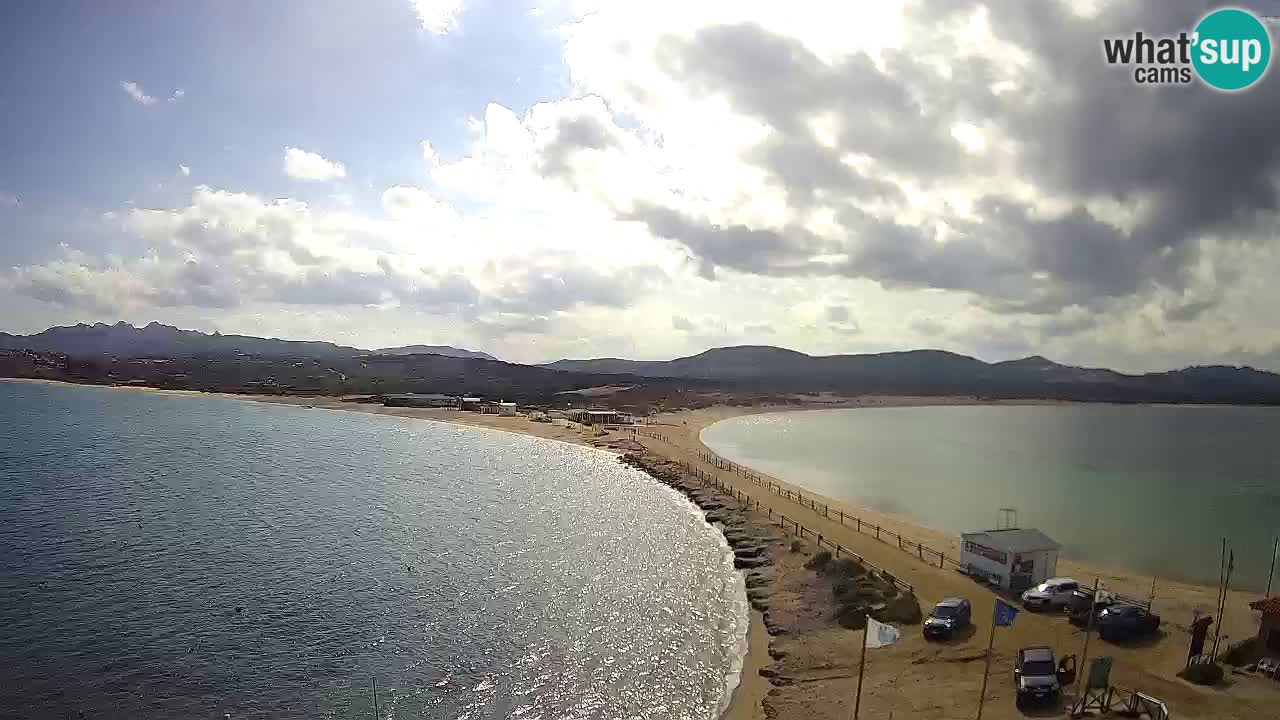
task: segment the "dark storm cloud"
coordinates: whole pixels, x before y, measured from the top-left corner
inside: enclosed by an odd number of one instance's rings
[[[489,270],[504,280],[487,300],[487,306],[502,312],[529,315],[543,315],[582,306],[623,308],[633,304],[636,298],[664,285],[670,278],[657,266],[635,266],[613,271],[602,271],[576,262],[567,256],[552,255],[539,258],[527,258],[494,264]]]
[[[1031,58],[1021,86],[1010,92],[992,91],[1004,69],[985,57],[961,57],[953,39],[931,30],[966,20],[976,6],[933,1],[916,7],[917,45],[884,54],[882,68],[860,53],[828,65],[797,41],[752,24],[710,27],[687,39],[668,38],[659,49],[659,63],[698,93],[723,96],[737,110],[766,123],[775,131],[745,157],[768,172],[797,211],[819,202],[836,208],[844,236],[829,242],[793,227],[722,226],[663,207],[642,204],[626,218],[644,222],[653,233],[685,244],[709,278],[718,266],[763,275],[831,274],[870,278],[887,285],[968,291],[994,311],[1052,314],[1075,305],[1096,309],[1120,298],[1144,296],[1160,288],[1184,291],[1202,254],[1200,239],[1206,232],[1227,236],[1226,243],[1271,242],[1275,233],[1239,233],[1277,210],[1280,169],[1280,134],[1273,129],[1280,114],[1280,76],[1275,72],[1247,92],[1225,94],[1198,85],[1145,87],[1134,84],[1130,70],[1105,65],[1101,39],[1134,33],[1169,34],[1191,29],[1208,7],[1200,2],[1112,3],[1093,18],[1079,16],[1060,3],[998,0],[986,4],[993,35],[1022,49]],[[891,199],[903,192],[882,179],[861,176],[838,159],[845,153],[864,153],[884,169],[910,177],[923,188],[941,179],[956,182],[991,169],[990,159],[966,155],[949,130],[959,120],[984,122],[1014,149],[1015,172],[1044,195],[1075,204],[1052,218],[989,187],[972,217],[943,218],[955,232],[942,239],[929,230],[869,217],[862,209],[868,199]],[[1123,228],[1090,213],[1085,204],[1114,200],[1137,215]],[[834,118],[837,149],[822,146],[811,126],[820,117]],[[1213,307],[1212,295],[1170,310],[1170,319],[1189,319]],[[921,47],[954,59],[945,77],[918,57]],[[846,255],[845,263],[812,262],[820,254]]]
[[[570,161],[573,155],[583,150],[604,150],[620,147],[620,142],[602,120],[592,115],[581,115],[558,119],[554,138],[540,153],[540,174],[551,177],[565,177],[571,175]]]
[[[826,245],[810,232],[794,227],[783,231],[753,229],[743,225],[720,226],[689,217],[675,210],[646,203],[639,204],[623,218],[644,223],[654,235],[678,241],[690,250],[699,262],[699,271],[704,277],[713,278],[717,266],[758,274],[800,274],[811,272],[807,267],[812,257],[823,252]]]

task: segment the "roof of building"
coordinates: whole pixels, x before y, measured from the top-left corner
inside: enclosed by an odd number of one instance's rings
[[[444,394],[426,393],[400,393],[398,394],[389,394],[385,396],[389,398],[406,399],[435,400],[445,400],[456,401],[458,397]]]
[[[471,396],[465,396],[460,399],[464,402],[480,402],[483,398]]]
[[[964,539],[974,541],[992,548],[1014,552],[1023,552],[1041,550],[1058,550],[1061,546],[1042,532],[1034,528],[1022,529],[1013,529],[989,530],[963,534]]]
[[[513,402],[500,402],[498,403],[500,406],[509,407],[513,407],[517,405],[517,403]]]
[[[1261,600],[1255,601],[1250,603],[1250,607],[1255,610],[1261,611],[1265,615],[1280,614],[1280,596],[1274,596]]]

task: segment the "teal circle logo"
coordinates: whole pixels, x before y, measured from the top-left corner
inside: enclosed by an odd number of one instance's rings
[[[1268,66],[1271,53],[1271,38],[1266,28],[1258,18],[1244,10],[1229,8],[1215,11],[1205,16],[1195,28],[1192,62],[1200,78],[1209,85],[1219,90],[1234,91],[1249,87],[1263,76]]]

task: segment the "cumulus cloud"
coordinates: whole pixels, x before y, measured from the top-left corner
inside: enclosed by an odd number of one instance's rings
[[[59,257],[41,264],[18,267],[3,277],[4,285],[27,296],[68,307],[86,308],[101,312],[152,307],[232,308],[264,303],[311,307],[356,306],[409,309],[466,319],[489,329],[546,327],[556,316],[582,308],[622,308],[667,282],[661,268],[642,266],[603,268],[585,264],[572,254],[550,253],[491,259],[481,266],[446,265],[431,253],[374,250],[368,246],[371,233],[388,246],[411,247],[411,243],[393,241],[391,234],[423,232],[425,226],[404,222],[403,212],[415,218],[425,204],[438,214],[437,202],[419,188],[395,187],[383,194],[389,216],[381,219],[320,211],[294,199],[273,200],[200,186],[193,193],[190,205],[178,208],[130,209],[108,214],[105,220],[146,242],[151,251],[140,257],[94,256],[64,245]]]
[[[692,342],[759,335],[814,351],[844,351],[853,332],[860,347],[894,348],[923,343],[990,355],[1034,350],[1066,361],[1137,364],[1229,352],[1270,362],[1280,339],[1264,309],[1280,301],[1273,279],[1280,269],[1275,220],[1280,216],[1280,142],[1268,125],[1280,109],[1280,81],[1274,73],[1249,92],[1225,95],[1200,87],[1142,87],[1101,60],[1101,37],[1132,32],[1169,33],[1189,27],[1205,11],[1203,2],[1024,3],[1016,0],[892,3],[654,3],[589,2],[562,34],[572,95],[513,110],[495,103],[468,121],[465,147],[420,145],[422,180],[382,190],[380,215],[322,212],[298,202],[218,197],[223,213],[209,213],[203,195],[188,207],[120,214],[155,250],[155,256],[118,260],[64,257],[16,271],[9,279],[58,302],[120,294],[177,302],[343,302],[378,308],[416,303],[466,314],[475,327],[580,349],[588,338],[617,349],[643,334],[645,353],[692,349]],[[287,147],[284,170],[293,178],[319,180],[345,177],[345,167],[313,152]],[[442,34],[456,29],[461,3],[418,0],[411,5],[423,29]],[[149,292],[181,281],[199,297]]]
[[[143,105],[147,106],[155,104],[158,100],[153,96],[146,94],[136,82],[130,81],[122,81],[121,86],[124,92],[135,101]]]
[[[458,25],[458,19],[463,9],[463,0],[410,0],[415,13],[422,29],[435,34],[444,35],[456,29]]]
[[[120,84],[121,88],[131,99],[140,104],[146,106],[151,106],[156,104],[160,101],[157,97],[146,93],[139,83],[132,81],[122,81]],[[176,103],[183,99],[185,92],[181,89],[176,89],[165,101],[171,104]]]
[[[329,160],[318,154],[293,147],[286,147],[283,162],[283,169],[286,175],[294,179],[312,181],[321,181],[342,178],[346,176],[346,169],[343,163]]]
[[[179,173],[184,176],[190,176],[191,172],[191,168],[188,166],[180,164],[178,167]]]

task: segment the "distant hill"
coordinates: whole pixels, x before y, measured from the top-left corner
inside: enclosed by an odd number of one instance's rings
[[[635,361],[613,358],[556,361],[543,367],[573,372],[622,373],[644,377],[731,381],[801,391],[827,390],[846,393],[920,394],[927,395],[949,394],[1098,401],[1209,402],[1280,402],[1280,375],[1251,368],[1224,366],[1196,367],[1160,373],[1129,375],[1106,369],[1069,366],[1038,356],[994,363],[942,350],[917,350],[885,353],[813,356],[787,349],[768,346],[739,346],[712,349],[696,355],[665,361]]]
[[[1022,398],[1117,402],[1188,402],[1280,404],[1280,375],[1247,367],[1208,366],[1137,375],[1060,364],[1039,356],[994,363],[942,350],[815,356],[775,346],[724,347],[669,361],[637,361],[615,358],[557,361],[539,367],[502,362],[486,354],[444,346],[416,345],[372,351],[325,342],[295,341],[183,330],[154,322],[140,328],[124,323],[56,327],[28,336],[0,333],[0,351],[32,351],[65,355],[54,364],[10,352],[0,367],[3,372],[95,383],[143,381],[159,386],[232,389],[274,388],[285,392],[313,391],[334,394],[394,392],[469,392],[523,400],[545,399],[566,391],[609,386],[635,386],[623,394],[690,403],[689,393],[711,392],[706,398],[784,399],[807,393],[910,395],[968,395],[989,398]]]
[[[342,356],[365,352],[356,348],[316,341],[294,341],[238,335],[208,334],[192,330],[184,330],[154,322],[140,328],[124,322],[112,324],[100,323],[53,327],[39,333],[24,336],[0,333],[0,349],[22,349],[63,353],[74,356],[109,355],[123,358],[162,357],[219,354],[235,355],[239,354],[272,357],[319,357]]]
[[[438,355],[447,357],[474,358],[498,361],[499,359],[487,353],[446,346],[432,345],[407,345],[398,347],[382,348],[372,351],[375,353],[385,355],[408,355],[421,354]]]

